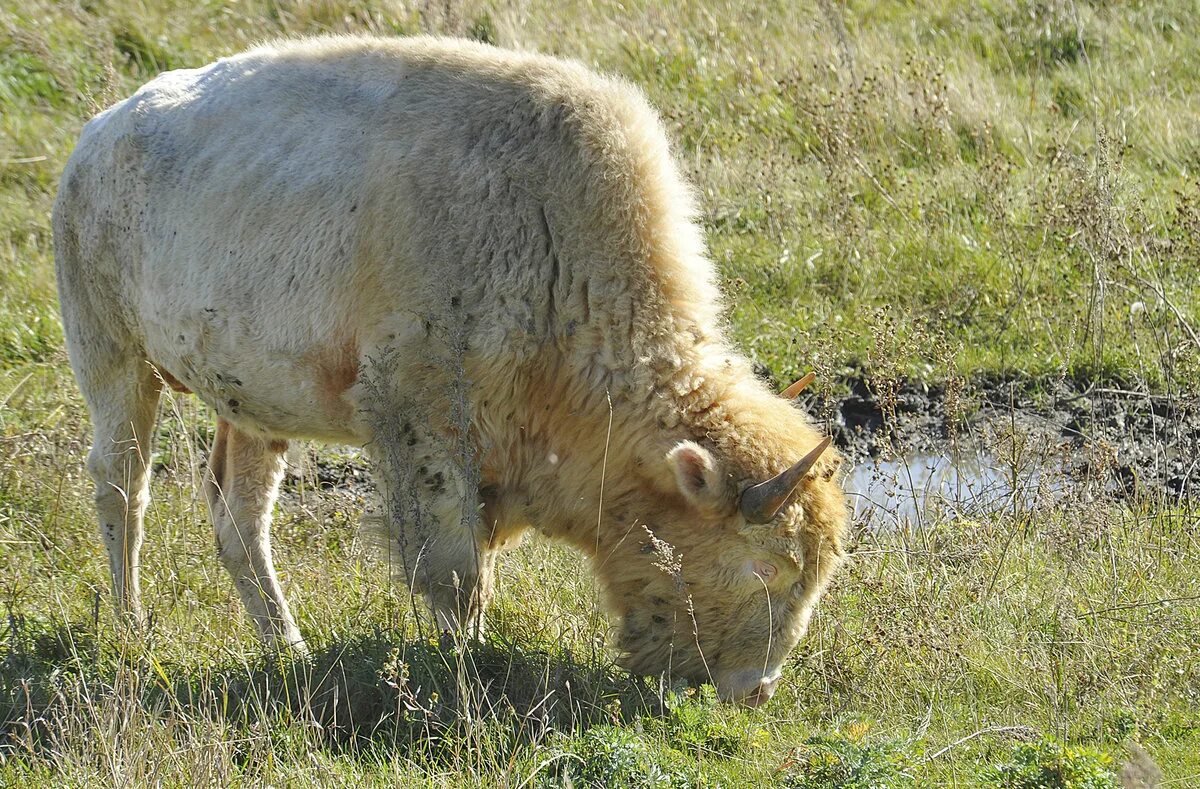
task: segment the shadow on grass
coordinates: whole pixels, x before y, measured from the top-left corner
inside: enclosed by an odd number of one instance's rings
[[[36,751],[62,710],[80,702],[130,704],[149,715],[177,721],[200,720],[221,722],[238,731],[280,730],[297,726],[313,735],[309,741],[336,753],[420,752],[433,759],[454,757],[469,733],[483,728],[512,745],[537,742],[550,731],[580,732],[595,724],[625,722],[638,715],[664,715],[664,689],[615,668],[601,657],[577,658],[565,649],[535,649],[494,636],[464,644],[408,637],[378,629],[324,646],[303,660],[266,656],[184,671],[156,662],[151,652],[96,638],[92,624],[30,626],[10,618],[8,630],[0,637],[0,746],[17,741]]]

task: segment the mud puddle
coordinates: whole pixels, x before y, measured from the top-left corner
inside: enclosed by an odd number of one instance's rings
[[[891,460],[867,459],[853,465],[844,483],[856,524],[869,529],[886,529],[921,525],[933,519],[964,519],[997,512],[1020,512],[1060,503],[1077,495],[1093,495],[1066,477],[1060,470],[1035,467],[1017,468],[985,453],[959,452],[951,454],[920,453]]]
[[[1022,381],[977,382],[949,398],[943,389],[914,382],[898,386],[888,408],[883,407],[869,382],[855,378],[846,382],[850,393],[828,398],[816,393],[802,395],[801,406],[831,433],[849,462],[845,485],[858,523],[870,529],[917,525],[939,518],[962,519],[990,513],[1068,507],[1102,498],[1121,499],[1145,497],[1178,502],[1200,496],[1200,403],[1195,396],[1168,396],[1096,387],[1078,388],[1069,383],[1035,385]]]

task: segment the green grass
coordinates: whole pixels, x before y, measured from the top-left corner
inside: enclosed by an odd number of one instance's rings
[[[639,83],[662,113],[697,192],[738,342],[781,381],[815,368],[827,386],[853,376],[1069,378],[1177,393],[1197,391],[1200,352],[1192,329],[1200,315],[1200,117],[1192,105],[1200,83],[1196,2],[756,3],[698,0],[663,9],[657,3],[268,0],[180,2],[0,0],[0,593],[0,785],[581,785],[978,786],[1037,773],[1058,758],[1110,775],[1135,740],[1180,787],[1200,779],[1200,683],[1197,512],[1185,507],[1105,504],[930,524],[924,531],[858,535],[853,563],[828,594],[775,699],[756,712],[721,707],[708,695],[630,677],[614,668],[596,593],[577,558],[539,541],[505,558],[493,628],[482,645],[432,645],[417,629],[408,600],[354,533],[363,502],[347,491],[318,491],[309,448],[276,515],[276,560],[315,656],[310,664],[276,665],[262,655],[213,551],[198,480],[212,422],[194,399],[171,400],[161,426],[144,565],[154,626],[143,640],[117,633],[108,602],[107,564],[95,534],[83,459],[89,440],[85,412],[65,361],[54,293],[49,213],[58,174],[86,117],[165,68],[197,66],[271,36],[337,31],[448,32],[575,57]]]

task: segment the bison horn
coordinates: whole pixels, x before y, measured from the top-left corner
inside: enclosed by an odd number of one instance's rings
[[[831,443],[831,437],[826,437],[811,451],[789,469],[766,481],[748,488],[743,493],[740,499],[739,509],[749,524],[764,524],[770,522],[796,489],[804,477]]]
[[[794,398],[815,380],[815,373],[810,372],[789,386],[781,393],[781,397],[790,400]]]

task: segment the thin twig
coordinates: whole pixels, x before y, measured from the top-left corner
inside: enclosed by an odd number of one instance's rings
[[[1140,608],[1179,602],[1188,602],[1200,600],[1200,595],[1192,595],[1179,597],[1163,598],[1151,601],[1146,601],[1115,606],[1107,608],[1089,611],[1081,615],[1084,618],[1095,616],[1111,612]]]
[[[613,416],[613,410],[610,392],[606,391],[606,398],[609,410],[609,416],[602,464],[597,517],[596,538],[596,548],[595,553],[599,554],[600,536],[602,528],[602,520],[605,482]]]
[[[991,727],[976,731],[947,745],[925,758],[925,762],[935,760],[954,748],[985,734],[1002,733],[1019,733],[1025,735],[1036,735],[1036,730],[1030,727],[1021,725],[1001,726]]]

